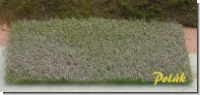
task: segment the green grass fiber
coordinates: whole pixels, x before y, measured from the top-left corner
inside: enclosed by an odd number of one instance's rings
[[[30,20],[32,21],[23,20],[13,23],[12,23],[7,55],[6,56],[6,74],[5,78],[7,83],[121,83],[153,83],[156,77],[153,73],[157,71],[162,72],[164,76],[179,74],[183,72],[185,73],[187,83],[192,81],[191,70],[189,60],[184,41],[182,29],[182,25],[172,22],[161,22],[153,21],[148,23],[142,20],[131,21],[125,20],[117,20],[97,18],[81,19],[66,18],[65,20],[53,19],[46,21],[40,21]]]

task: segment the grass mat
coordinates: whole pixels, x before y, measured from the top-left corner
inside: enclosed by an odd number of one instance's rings
[[[131,21],[125,20],[117,20],[97,18],[81,19],[75,19],[74,18],[61,20],[57,19],[53,19],[46,21],[29,21],[23,20],[12,24],[10,38],[6,56],[7,57],[6,64],[6,74],[5,78],[7,83],[36,83],[40,82],[55,83],[63,82],[70,83],[151,83],[155,81],[156,77],[152,72],[162,72],[164,77],[172,74],[174,78],[176,74],[182,75],[180,74],[184,72],[186,77],[186,82],[192,81],[191,70],[187,51],[185,46],[182,29],[182,26],[176,23],[170,22],[161,22],[153,21],[148,23],[142,20]]]

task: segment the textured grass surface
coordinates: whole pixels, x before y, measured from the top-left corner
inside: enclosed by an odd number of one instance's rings
[[[153,83],[156,77],[151,74],[156,71],[162,72],[164,75],[185,73],[187,82],[192,81],[191,72],[188,55],[184,42],[183,34],[181,25],[174,23],[152,22],[148,23],[144,21],[139,21],[116,20],[96,18],[91,18],[89,19],[71,19],[59,20],[57,19],[45,21],[21,21],[12,24],[6,62],[6,74],[5,78],[8,83],[34,83],[45,82],[50,83],[54,82],[79,83]]]

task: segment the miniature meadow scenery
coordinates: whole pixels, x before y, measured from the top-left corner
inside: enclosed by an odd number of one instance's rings
[[[7,64],[6,73],[6,79],[8,83],[19,82],[71,82],[78,82],[82,83],[87,82],[91,82],[104,83],[108,82],[121,83],[143,83],[154,82],[156,76],[151,75],[156,71],[160,71],[165,75],[175,74],[174,75],[184,72],[186,76],[187,82],[192,81],[191,72],[188,55],[184,42],[182,28],[182,26],[176,23],[171,23],[157,22],[155,21],[148,23],[142,20],[133,21],[104,19],[98,18],[91,18],[87,19],[63,19],[65,20],[54,19],[46,21],[29,21],[23,20],[12,24],[12,29],[10,37],[10,41],[8,47],[7,57],[6,66]]]
[[[121,83],[133,83],[138,84],[146,83],[155,84],[155,80],[159,78],[159,81],[170,83],[187,83],[192,82],[192,74],[189,60],[184,38],[183,27],[197,27],[196,19],[197,5],[193,0],[170,0],[166,1],[160,0],[132,0],[134,1],[126,0],[85,0],[81,1],[77,0],[59,0],[55,1],[51,0],[20,0],[16,2],[15,0],[0,0],[0,12],[6,14],[0,14],[0,22],[8,24],[10,28],[9,42],[4,54],[6,58],[5,79],[6,82],[11,84],[16,83],[67,83],[65,84],[74,83],[112,83],[116,84]],[[163,76],[162,78],[153,74],[156,72],[161,72]]]

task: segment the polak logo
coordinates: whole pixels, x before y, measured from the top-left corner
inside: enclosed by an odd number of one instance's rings
[[[168,76],[163,76],[162,72],[155,72],[151,75],[157,75],[157,76],[154,82],[154,85],[157,85],[158,82],[165,83],[185,83],[186,81],[186,77],[184,73],[180,74],[182,75],[176,74],[175,76],[172,74],[171,74]]]

